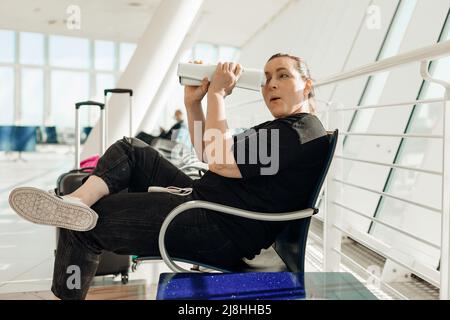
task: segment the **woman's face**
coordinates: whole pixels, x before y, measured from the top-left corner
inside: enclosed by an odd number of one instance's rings
[[[292,59],[288,57],[278,57],[267,62],[264,69],[266,77],[266,82],[262,89],[264,100],[270,111],[275,118],[281,118],[292,114],[299,111],[302,101],[305,101],[305,93],[307,97],[305,90],[305,83],[296,67],[296,62]]]

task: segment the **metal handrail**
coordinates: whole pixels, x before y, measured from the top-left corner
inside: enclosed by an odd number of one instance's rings
[[[355,240],[373,251],[378,254],[386,258],[391,260],[401,266],[416,274],[421,278],[427,281],[437,287],[440,287],[440,283],[432,278],[416,270],[412,270],[414,269],[388,253],[382,252],[366,241],[362,239],[357,237],[349,231],[342,227],[336,224],[333,224],[333,227],[355,239]]]
[[[427,206],[417,202],[412,201],[399,197],[383,192],[382,192],[351,183],[335,178],[332,179],[332,180],[341,184],[360,189],[366,191],[374,193],[382,196],[385,197],[397,200],[429,210],[434,212],[441,213],[442,209],[435,208],[430,206]]]
[[[380,137],[387,137],[408,138],[415,138],[434,139],[443,139],[443,135],[429,135],[409,134],[394,134],[374,133],[354,132],[339,132],[340,135],[351,136],[359,136]]]
[[[349,71],[333,75],[323,80],[318,81],[315,85],[316,88],[330,84],[347,80],[363,76],[373,75],[380,72],[385,71],[407,64],[417,62],[424,60],[434,60],[446,56],[450,54],[450,39],[433,45],[424,47],[375,62],[353,69]]]
[[[428,245],[437,249],[440,249],[441,247],[427,240],[418,237],[408,232],[382,221],[379,219],[372,217],[366,215],[358,211],[335,201],[332,201],[333,204],[342,208],[358,215],[374,222],[380,224],[384,226],[400,233],[411,238]]]
[[[446,56],[450,54],[450,39],[439,43],[417,49],[372,63],[355,68],[349,71],[333,75],[324,79],[318,81],[313,85],[317,88],[331,84],[363,76],[369,76],[380,72],[389,70],[403,65],[422,61],[423,60],[434,60]],[[250,100],[245,102],[228,105],[228,108],[232,108],[248,104],[256,103],[264,100],[260,98],[258,99]]]
[[[335,155],[335,158],[351,161],[370,164],[376,165],[383,166],[396,169],[401,169],[429,174],[442,176],[443,173],[438,171],[429,170],[411,167],[399,165],[373,161],[366,160],[349,157],[337,155]]]
[[[350,107],[344,106],[340,108],[330,109],[324,110],[324,112],[335,112],[350,111],[381,108],[397,107],[402,106],[418,105],[423,104],[432,104],[440,102],[442,102],[447,101],[441,98],[436,98],[432,99],[423,99],[405,102],[394,103],[384,104],[378,104],[363,106],[358,106]]]

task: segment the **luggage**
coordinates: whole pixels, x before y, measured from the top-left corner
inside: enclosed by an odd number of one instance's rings
[[[57,186],[55,190],[56,194],[61,195],[65,195],[70,193],[77,189],[82,183],[82,179],[89,175],[95,167],[80,167],[80,135],[79,112],[79,108],[83,106],[96,106],[100,108],[101,112],[101,132],[100,136],[101,142],[101,152],[104,153],[106,148],[106,137],[107,133],[106,122],[106,114],[105,109],[107,94],[110,93],[127,93],[130,97],[130,120],[132,111],[131,106],[132,89],[109,89],[104,90],[105,98],[105,103],[90,101],[81,102],[76,104],[76,135],[75,158],[75,169],[61,175],[57,181]],[[119,255],[112,252],[104,251],[100,257],[100,262],[95,276],[111,275],[109,274],[116,275],[121,274],[123,284],[128,283],[128,272],[130,265],[130,255]],[[56,241],[58,241],[59,235],[59,230],[57,227],[56,237]],[[132,132],[131,121],[130,121],[130,137]]]

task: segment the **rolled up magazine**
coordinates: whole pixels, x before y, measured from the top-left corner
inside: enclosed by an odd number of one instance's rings
[[[186,85],[197,86],[201,85],[201,80],[207,77],[210,81],[213,76],[216,69],[217,65],[198,64],[188,63],[179,63],[177,73],[181,85]],[[263,71],[257,69],[243,68],[242,73],[236,84],[236,87],[256,91],[260,91],[262,86],[265,84],[265,75]]]

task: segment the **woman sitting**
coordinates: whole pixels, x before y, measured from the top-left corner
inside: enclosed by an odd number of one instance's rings
[[[9,196],[10,205],[19,215],[32,222],[60,227],[61,231],[55,259],[52,291],[58,297],[64,299],[84,299],[97,268],[102,250],[128,255],[159,256],[158,237],[161,225],[170,211],[184,202],[199,199],[253,211],[277,213],[303,209],[318,178],[327,152],[326,132],[318,118],[314,115],[313,88],[308,68],[302,59],[284,54],[276,54],[267,61],[264,69],[267,81],[262,89],[265,104],[275,119],[260,124],[235,136],[229,135],[225,111],[225,97],[231,94],[241,73],[241,65],[232,63],[219,63],[211,81],[204,79],[200,87],[186,86],[184,98],[191,140],[199,158],[208,164],[209,170],[201,179],[193,180],[169,162],[147,144],[135,138],[124,138],[111,145],[100,159],[96,168],[79,189],[68,195],[61,197],[36,188],[24,187],[14,189]],[[169,227],[166,237],[166,247],[171,256],[193,260],[219,267],[231,269],[241,263],[244,257],[251,259],[263,249],[270,246],[287,222],[263,222],[195,208],[179,215]],[[78,266],[81,273],[80,287],[67,286],[73,266]],[[207,94],[207,115],[202,112],[201,102]],[[154,186],[164,187],[175,186],[180,188],[158,189]],[[129,189],[127,193],[118,191]]]

